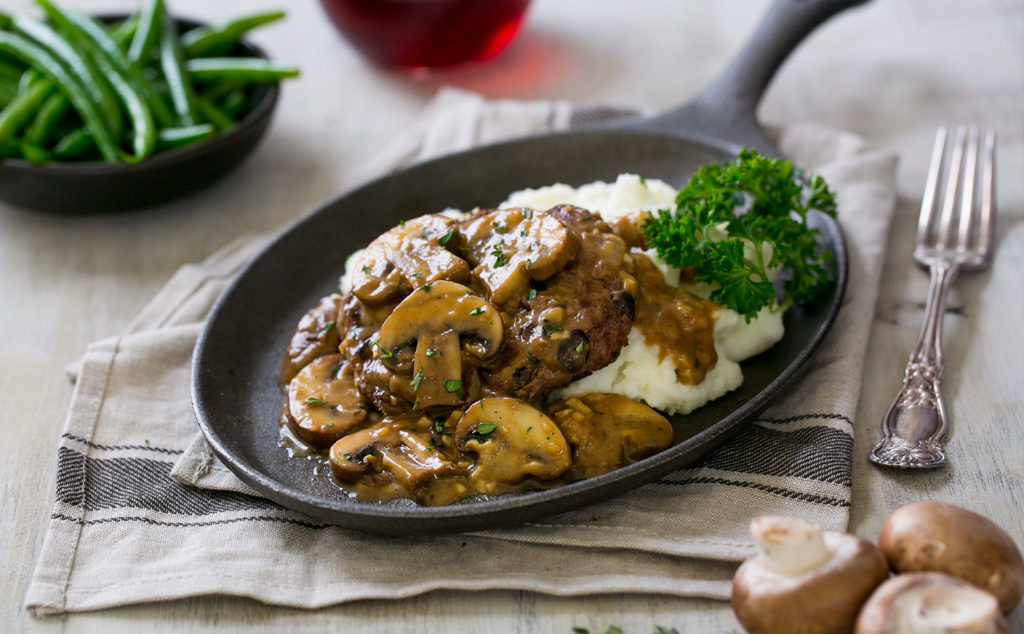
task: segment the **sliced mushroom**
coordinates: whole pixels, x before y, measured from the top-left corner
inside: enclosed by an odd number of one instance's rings
[[[602,474],[657,453],[670,445],[673,439],[673,429],[667,419],[649,407],[632,399],[616,394],[588,393],[555,401],[548,406],[548,411],[563,433],[573,449],[572,473],[574,477],[587,478]]]
[[[804,634],[837,634],[849,632],[857,617],[858,610],[874,589],[888,577],[888,565],[880,550],[870,542],[848,533],[823,532],[819,525],[799,518],[776,516],[760,516],[751,521],[750,533],[760,553],[740,566],[733,579],[731,601],[737,620],[752,634],[780,634],[798,631]]]
[[[884,522],[879,538],[879,544],[893,568],[899,572],[930,571],[942,572],[965,580],[995,595],[1004,614],[1008,614],[1019,602],[1024,591],[1024,561],[1019,550],[1007,533],[990,520],[976,513],[942,502],[926,501],[909,504],[898,509]]]
[[[430,285],[421,286],[400,303],[382,325],[373,355],[402,378],[400,382],[392,381],[392,390],[404,395],[416,411],[436,406],[455,406],[465,402],[468,395],[464,381],[463,353],[478,360],[489,359],[498,353],[504,338],[504,326],[500,315],[492,304],[472,294],[469,288],[453,282],[440,281]]]
[[[288,425],[302,439],[314,446],[325,448],[360,425],[368,415],[360,395],[356,388],[352,369],[342,354],[338,353],[317,358],[300,371],[290,382],[288,388]]]
[[[320,299],[319,303],[302,317],[289,343],[286,354],[281,366],[281,383],[286,384],[316,357],[337,352],[341,339],[340,333],[342,297],[336,293]]]
[[[864,605],[856,622],[855,634],[1009,634],[1009,629],[999,610],[999,605],[995,596],[963,580],[938,572],[921,572],[897,575],[882,584]]]
[[[490,397],[479,400],[469,407],[457,425],[455,432],[456,445],[460,450],[478,456],[469,474],[481,493],[493,493],[500,484],[515,484],[530,476],[543,480],[551,480],[564,474],[571,467],[571,451],[562,433],[548,416],[521,400],[507,397]]]
[[[363,301],[370,303],[384,302],[398,298],[420,285],[432,283],[443,279],[466,283],[470,277],[469,264],[444,248],[456,234],[456,221],[440,215],[425,215],[405,222],[383,234],[367,246],[352,275],[352,292]]]
[[[461,227],[460,234],[468,249],[467,257],[475,266],[472,273],[490,292],[490,301],[499,306],[528,292],[531,280],[545,280],[561,270],[576,254],[578,246],[564,225],[549,213],[520,208],[513,208],[480,214]]]
[[[337,441],[331,448],[329,457],[332,471],[339,481],[346,483],[354,483],[371,474],[384,472],[408,492],[413,499],[421,503],[446,503],[454,500],[436,500],[432,494],[432,485],[443,479],[464,474],[462,469],[447,459],[426,441],[420,434],[401,428],[392,421],[386,420],[377,425],[351,434]]]

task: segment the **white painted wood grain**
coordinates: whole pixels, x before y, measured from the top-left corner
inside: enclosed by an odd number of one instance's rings
[[[568,633],[577,625],[600,633],[613,623],[629,634],[648,634],[659,624],[688,632],[726,632],[738,628],[726,603],[642,595],[559,598],[522,592],[436,593],[400,601],[367,601],[314,612],[278,609],[239,599],[215,597],[78,615],[56,620],[35,620],[20,608],[52,500],[55,450],[71,388],[61,371],[92,340],[119,332],[179,265],[201,259],[244,231],[266,231],[281,227],[350,185],[349,174],[395,130],[408,123],[443,82],[493,97],[550,98],[663,109],[684,101],[726,63],[768,4],[764,1],[636,0],[535,0],[526,30],[502,57],[476,71],[419,82],[369,69],[328,27],[317,3],[273,0],[169,0],[178,14],[210,20],[288,4],[290,19],[255,36],[273,55],[299,63],[304,76],[287,85],[270,135],[251,159],[217,186],[188,199],[135,214],[69,219],[0,206],[0,412],[7,450],[0,454],[2,559],[8,566],[0,581],[0,630],[19,632],[271,632],[294,631]],[[850,130],[901,154],[899,212],[894,223],[884,277],[857,419],[852,530],[872,539],[889,511],[916,499],[942,499],[986,513],[1024,544],[1024,382],[1021,371],[1024,354],[1024,1],[1019,0],[935,1],[876,0],[825,25],[786,64],[763,103],[762,117],[772,124],[813,121]],[[882,472],[865,459],[919,327],[927,277],[910,264],[913,225],[934,128],[962,121],[992,125],[998,130],[1000,239],[993,270],[960,278],[946,323],[947,362],[946,391],[953,425],[949,468],[927,473]],[[66,0],[90,11],[130,11],[135,1]],[[3,0],[5,12],[35,11],[29,0]],[[1024,608],[1017,608],[1012,623],[1024,631]]]

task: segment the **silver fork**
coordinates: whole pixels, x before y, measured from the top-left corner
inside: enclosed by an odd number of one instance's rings
[[[948,429],[947,415],[940,388],[943,371],[942,325],[949,289],[959,270],[976,270],[986,267],[991,260],[995,213],[993,204],[995,132],[988,130],[981,135],[977,129],[960,126],[956,131],[941,206],[936,213],[947,133],[943,127],[937,133],[920,213],[914,259],[930,269],[930,284],[923,325],[918,342],[910,356],[901,388],[882,420],[883,439],[870,453],[870,461],[880,465],[904,468],[928,468],[943,466],[946,460],[943,439]],[[980,176],[980,195],[976,195],[976,181]]]

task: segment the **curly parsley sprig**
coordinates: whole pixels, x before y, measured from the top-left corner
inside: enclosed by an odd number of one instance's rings
[[[835,218],[836,206],[833,194],[821,176],[802,173],[788,161],[766,157],[753,150],[743,149],[733,162],[702,166],[678,193],[675,211],[661,210],[643,227],[648,242],[668,264],[678,268],[695,268],[697,281],[717,284],[710,299],[751,319],[765,306],[771,306],[776,296],[769,272],[780,267],[789,272],[784,287],[783,305],[808,301],[832,280],[824,265],[834,256],[830,251],[822,249],[816,238],[818,230],[807,225],[808,214],[813,208]],[[745,257],[745,244],[753,245],[753,259]],[[771,245],[770,256],[763,247],[764,243]]]

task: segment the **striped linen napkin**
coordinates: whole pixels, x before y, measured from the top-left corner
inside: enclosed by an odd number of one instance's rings
[[[779,513],[808,518],[830,530],[845,529],[849,518],[854,422],[861,381],[861,366],[875,306],[886,236],[895,196],[895,158],[846,133],[801,124],[775,134],[781,149],[798,163],[823,174],[835,188],[850,252],[849,290],[835,326],[809,368],[769,410],[727,444],[695,464],[612,500],[513,528],[458,535],[404,538],[378,537],[323,524],[258,497],[218,462],[197,430],[189,399],[190,355],[205,318],[227,283],[266,243],[267,237],[243,237],[199,265],[184,265],[122,335],[91,344],[81,364],[57,458],[57,487],[46,538],[24,602],[37,616],[209,594],[231,594],[286,606],[315,607],[364,598],[401,598],[434,589],[522,589],[561,595],[631,592],[726,598],[736,562],[751,554],[746,525],[754,514]],[[378,174],[421,159],[512,136],[577,126],[626,113],[609,109],[574,109],[564,102],[489,102],[469,93],[443,90],[418,123],[381,153],[367,171]]]

